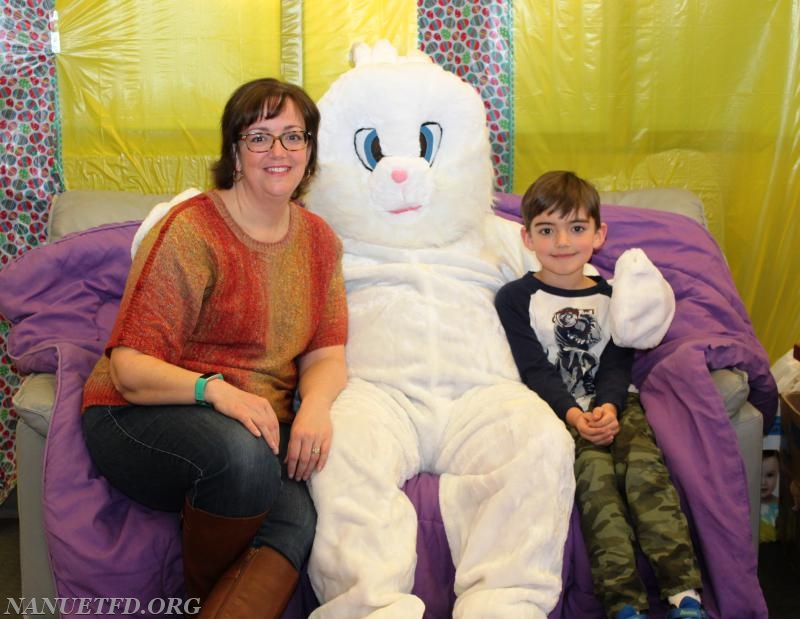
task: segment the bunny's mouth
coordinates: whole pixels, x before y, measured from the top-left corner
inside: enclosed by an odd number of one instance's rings
[[[404,214],[404,213],[416,211],[420,209],[422,205],[413,205],[411,206],[406,206],[395,209],[389,210],[388,212],[394,215]]]

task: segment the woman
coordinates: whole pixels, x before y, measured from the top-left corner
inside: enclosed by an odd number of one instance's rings
[[[215,188],[174,207],[145,237],[135,257],[112,336],[84,388],[83,432],[94,462],[109,482],[133,499],[153,509],[182,511],[184,566],[187,596],[201,602],[201,617],[278,617],[291,596],[313,539],[316,515],[304,481],[324,467],[331,444],[330,405],[347,381],[344,353],[347,320],[340,242],[328,225],[296,203],[315,171],[318,109],[302,89],[271,78],[246,83],[234,92],[223,111],[221,156],[213,169]],[[300,408],[292,406],[297,392]]]

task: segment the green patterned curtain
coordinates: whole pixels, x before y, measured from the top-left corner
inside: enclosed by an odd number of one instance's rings
[[[28,249],[45,241],[49,207],[52,197],[63,189],[58,158],[58,126],[56,74],[50,35],[54,5],[53,0],[2,0],[3,9],[0,17],[0,136],[3,146],[0,156],[0,201],[0,269]],[[7,321],[0,320],[0,462],[0,504],[4,501],[15,486],[16,472],[14,453],[16,419],[10,397],[21,381],[6,353]]]
[[[478,88],[486,106],[495,175],[495,186],[498,191],[510,192],[513,185],[513,71],[513,6],[511,0],[453,0],[445,3],[435,0],[418,0],[418,26],[420,49],[442,66]]]

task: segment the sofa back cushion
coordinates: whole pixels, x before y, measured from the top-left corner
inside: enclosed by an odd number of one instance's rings
[[[142,221],[157,203],[170,199],[173,194],[143,194],[125,191],[70,190],[56,196],[52,203],[49,222],[48,241],[53,242],[68,234],[106,224],[129,221]]]
[[[53,242],[70,233],[110,223],[143,220],[155,205],[172,199],[174,194],[145,194],[127,191],[69,190],[55,197],[51,206],[48,241]],[[704,206],[699,197],[691,191],[680,188],[648,188],[625,191],[600,192],[601,203],[655,209],[686,215],[707,228]],[[499,203],[513,196],[497,193]]]

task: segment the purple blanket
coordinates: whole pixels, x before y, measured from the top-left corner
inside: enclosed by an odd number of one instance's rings
[[[681,497],[700,557],[704,583],[703,599],[712,617],[737,618],[767,618],[767,611],[757,576],[757,556],[752,547],[746,477],[735,433],[708,370],[735,367],[747,372],[750,386],[749,401],[763,413],[765,432],[777,411],[777,389],[769,367],[768,356],[757,339],[723,256],[714,240],[703,227],[685,216],[646,209],[603,205],[602,217],[609,227],[607,241],[591,261],[605,277],[611,277],[617,257],[628,247],[641,247],[669,281],[676,296],[676,315],[662,343],[653,350],[637,353],[633,380],[641,392],[642,402]],[[519,196],[501,195],[497,207],[498,214],[518,221]],[[565,617],[583,616],[569,613]]]
[[[129,249],[138,221],[96,228],[32,250],[0,272],[0,313],[12,323],[7,350],[21,372],[56,372],[56,401],[44,459],[44,521],[58,595],[67,598],[136,597],[143,617],[160,616],[158,599],[181,596],[183,586],[177,516],[148,510],[128,500],[98,476],[87,454],[80,431],[79,414],[82,386],[109,334],[130,263]],[[766,354],[758,343],[718,247],[702,228],[683,216],[608,205],[602,213],[610,228],[608,243],[595,259],[596,266],[607,275],[621,251],[631,246],[643,247],[674,287],[678,304],[675,320],[662,346],[638,357],[634,373],[651,421],[685,503],[702,558],[705,583],[704,598],[712,617],[766,619],[767,612],[756,575],[757,561],[751,542],[745,477],[735,434],[706,368],[739,367],[750,375],[751,402],[764,412],[767,427],[776,409],[777,394]],[[435,476],[421,475],[409,481],[405,490],[418,510],[420,524],[415,590],[427,604],[426,619],[449,618],[453,597],[453,570],[438,507],[438,481]],[[564,560],[564,593],[551,619],[601,618],[604,613],[592,593],[586,553],[574,513]],[[283,619],[303,619],[317,603],[305,577]],[[506,196],[498,207],[514,215],[518,197]],[[653,618],[663,617],[663,608],[654,600]]]
[[[0,272],[0,313],[13,324],[8,337],[8,352],[21,373],[48,372],[57,374],[56,402],[49,430],[43,466],[44,526],[59,598],[134,598],[129,604],[141,617],[162,616],[160,599],[183,596],[183,579],[177,515],[150,510],[136,504],[107,484],[93,467],[81,435],[80,416],[83,383],[99,357],[113,325],[130,264],[130,244],[140,222],[128,222],[85,231],[28,252]],[[422,474],[406,483],[406,492],[418,509],[420,525],[418,544],[420,554],[415,591],[428,602],[430,618],[448,616],[455,596],[440,593],[453,590],[453,569],[438,507],[438,478]],[[318,604],[305,576],[284,615],[286,619],[304,618]],[[62,618],[86,615],[66,612]],[[114,613],[94,612],[94,616],[110,616]]]

